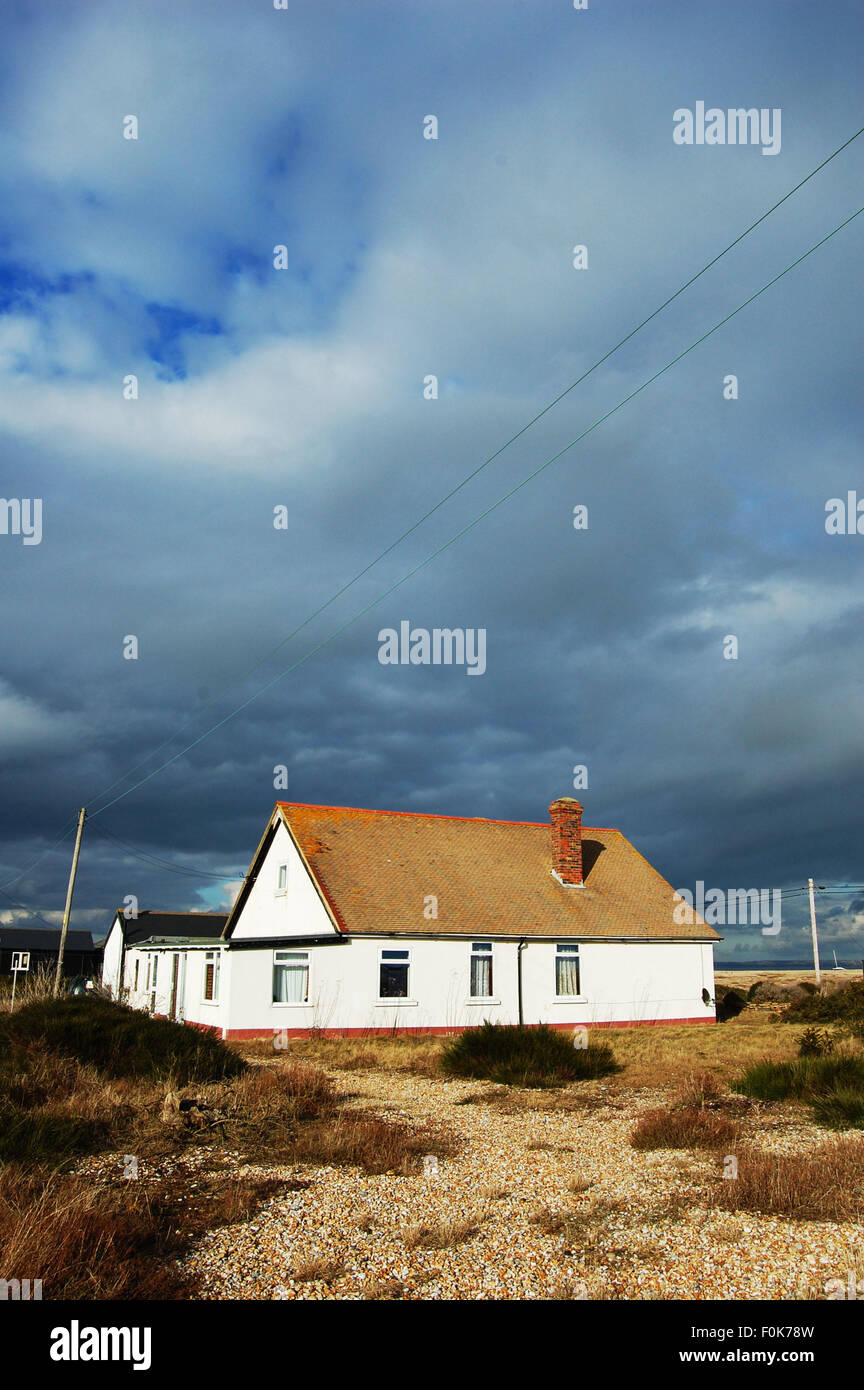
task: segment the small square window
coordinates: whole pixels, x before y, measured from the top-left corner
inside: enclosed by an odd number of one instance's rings
[[[559,943],[556,948],[555,971],[555,992],[557,997],[567,997],[578,996],[581,992],[579,946],[567,943]]]
[[[470,998],[491,998],[493,991],[493,972],[492,949],[491,943],[473,943],[471,947],[470,968]]]
[[[409,998],[409,976],[410,954],[408,950],[381,950],[379,985],[379,995],[380,999],[393,998]]]

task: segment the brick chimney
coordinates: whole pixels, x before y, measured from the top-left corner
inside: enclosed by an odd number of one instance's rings
[[[573,886],[583,883],[582,865],[582,831],[581,822],[583,807],[576,799],[563,797],[554,801],[549,808],[552,830],[552,867],[555,874],[563,884]]]

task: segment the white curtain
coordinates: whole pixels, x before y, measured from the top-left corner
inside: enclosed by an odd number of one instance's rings
[[[471,959],[471,997],[492,997],[492,960],[491,955],[474,955]]]
[[[559,954],[556,958],[556,994],[560,996],[577,995],[579,991],[579,959],[577,954]]]
[[[308,961],[299,957],[285,961],[277,961],[274,967],[274,1003],[300,1003],[306,1001],[308,993]]]

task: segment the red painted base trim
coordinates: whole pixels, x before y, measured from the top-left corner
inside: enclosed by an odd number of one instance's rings
[[[226,1034],[227,1040],[248,1040],[272,1037],[277,1034],[288,1037],[305,1037],[318,1036],[327,1038],[444,1035],[458,1034],[481,1025],[470,1025],[466,1027],[452,1026],[406,1027],[328,1028],[323,1029],[305,1028],[275,1028],[229,1029]],[[713,1014],[707,1017],[648,1020],[633,1020],[591,1023],[553,1023],[548,1026],[561,1030],[571,1030],[577,1027],[621,1029],[635,1027],[694,1025],[714,1024],[716,1020]],[[193,1025],[201,1028],[207,1025]]]

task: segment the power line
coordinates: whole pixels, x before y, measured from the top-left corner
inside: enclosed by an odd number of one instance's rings
[[[133,857],[158,868],[179,874],[191,876],[209,878],[223,882],[232,875],[228,873],[216,873],[175,864],[129,845],[104,827],[100,826],[95,829],[101,835],[112,841]],[[232,871],[242,876],[242,871]]]
[[[24,869],[1,885],[0,889],[10,886],[25,876],[40,863],[43,858],[57,846],[60,842],[71,834],[75,826],[76,816],[71,816],[67,821],[61,831],[49,845]]]
[[[19,911],[25,913],[27,917],[39,922],[43,928],[52,931],[58,930],[46,922],[42,916],[34,912],[26,907],[0,888],[0,893]]]
[[[539,466],[386,589],[333,631],[302,657],[269,681],[189,744],[92,814],[97,816],[136,790],[188,752],[250,705],[264,693],[301,666],[436,558],[570,450],[748,306],[836,235],[864,212],[862,206],[704,333],[579,434],[576,438]]]
[[[670,305],[850,145],[864,132],[862,126],[665,300],[503,444],[469,473],[381,552],[245,672],[223,687],[218,695],[212,697],[201,706],[166,739],[107,786],[88,799],[88,805],[100,799],[141,768],[199,718],[204,711],[213,707],[223,695],[240,684],[271,660],[273,656],[372,570],[506,450]]]

